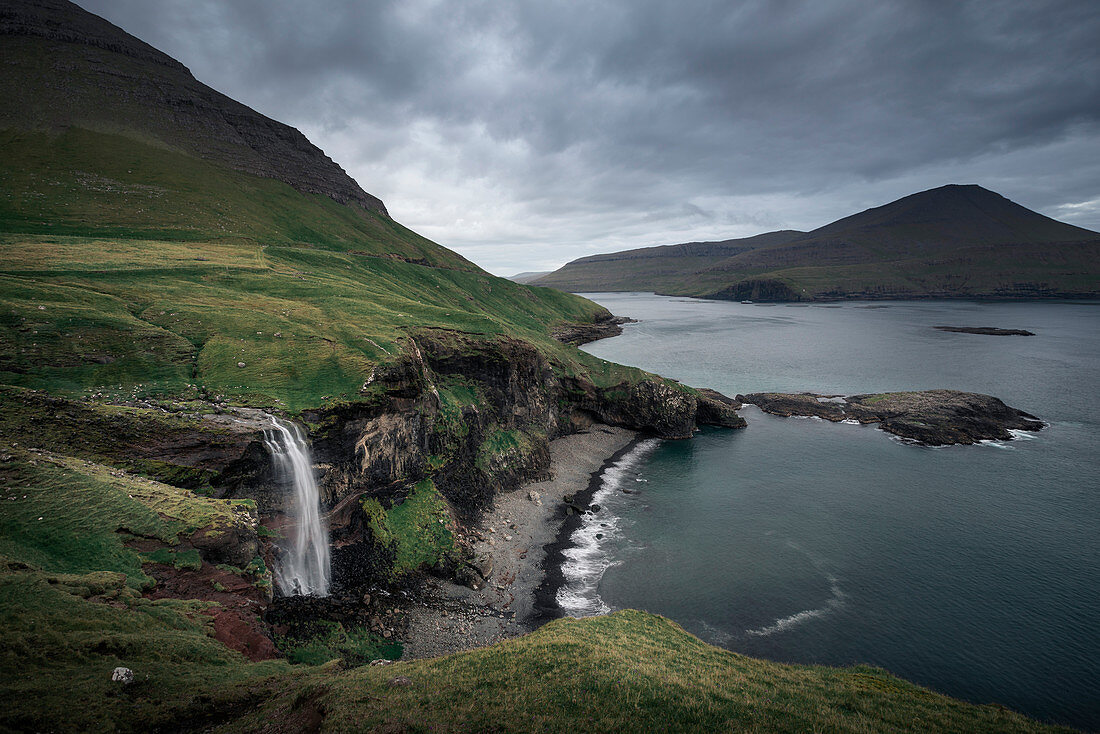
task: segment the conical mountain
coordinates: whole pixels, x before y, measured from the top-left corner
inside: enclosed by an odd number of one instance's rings
[[[829,262],[871,262],[884,259],[946,253],[970,247],[1079,242],[1100,237],[1097,233],[1055,220],[1028,209],[978,185],[948,185],[912,195],[841,219],[788,241],[759,249],[754,254],[736,255],[715,267],[720,269],[755,268],[798,262],[819,265]]]
[[[1100,292],[1100,234],[1043,216],[979,185],[949,185],[914,194],[833,222],[812,231],[783,237],[761,235],[772,239],[701,267],[684,253],[681,270],[674,261],[632,275],[628,284],[607,275],[607,263],[626,253],[598,256],[573,262],[537,282],[580,292],[592,281],[609,290],[656,290],[663,293],[743,300],[809,300],[849,298],[1005,297],[1010,298],[1091,296]]]

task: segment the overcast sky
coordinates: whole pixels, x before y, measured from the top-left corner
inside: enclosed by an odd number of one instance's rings
[[[499,274],[551,269],[586,254],[683,241],[726,239],[782,228],[807,229],[914,192],[948,183],[977,183],[1055,218],[1100,231],[1100,1],[850,0],[669,1],[639,0],[393,0],[77,0],[84,6],[185,63],[199,80],[306,134],[371,193],[383,199],[393,218]]]

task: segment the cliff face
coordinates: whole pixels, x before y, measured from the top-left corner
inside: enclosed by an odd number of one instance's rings
[[[269,118],[195,80],[185,66],[119,28],[65,0],[7,0],[0,9],[0,89],[7,100],[0,108],[0,128],[58,131],[74,126],[105,132],[132,132],[175,149],[254,175],[280,180],[303,192],[324,195],[338,202],[386,214],[383,202],[363,190],[346,172],[303,136],[298,130]]]
[[[549,440],[587,428],[595,422],[617,425],[668,438],[688,438],[699,422],[737,427],[745,424],[734,412],[737,403],[652,379],[600,388],[584,378],[559,375],[560,368],[527,343],[503,337],[492,342],[439,331],[418,336],[407,360],[378,373],[365,388],[370,398],[360,402],[303,414],[313,430],[315,459],[324,466],[322,488],[326,501],[335,506],[354,494],[387,492],[429,476],[460,514],[474,519],[496,494],[545,475],[549,465]]]
[[[343,589],[388,582],[388,570],[364,507],[366,499],[390,508],[406,499],[416,483],[429,479],[451,508],[457,522],[476,524],[495,496],[528,481],[546,478],[550,463],[549,440],[587,428],[596,422],[617,425],[668,438],[688,438],[699,423],[741,428],[745,422],[734,412],[741,404],[712,391],[697,391],[655,378],[600,387],[585,378],[561,374],[563,368],[526,342],[505,337],[492,340],[441,330],[426,330],[410,340],[402,360],[375,370],[356,401],[304,412],[302,417],[310,431],[324,505],[330,512],[335,580]],[[288,492],[271,473],[270,461],[257,436],[236,461],[226,466],[214,483],[223,494],[257,500],[262,517],[282,514]]]

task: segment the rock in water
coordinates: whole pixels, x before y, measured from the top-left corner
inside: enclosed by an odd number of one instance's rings
[[[755,405],[767,413],[784,416],[815,416],[834,422],[853,420],[862,423],[878,423],[881,429],[912,442],[933,446],[959,444],[971,444],[984,440],[1011,440],[1011,430],[1038,431],[1044,427],[1044,423],[1033,415],[1007,405],[995,397],[952,390],[929,390],[916,392],[901,392],[844,396],[811,394],[759,393],[737,396],[738,400]]]
[[[1034,336],[1035,333],[1027,330],[1017,329],[1008,329],[993,327],[965,327],[943,326],[936,326],[932,328],[942,331],[949,332],[972,334],[1002,336]]]

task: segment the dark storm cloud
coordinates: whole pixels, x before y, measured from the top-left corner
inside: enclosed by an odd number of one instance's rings
[[[287,0],[83,0],[83,5],[170,53],[210,85],[306,132],[406,224],[498,271],[546,268],[589,252],[693,239],[732,237],[780,227],[807,228],[914,191],[951,182],[979,182],[1035,209],[1085,226],[1100,228],[1100,6],[1095,0],[996,2],[901,1],[609,2],[291,2]]]

